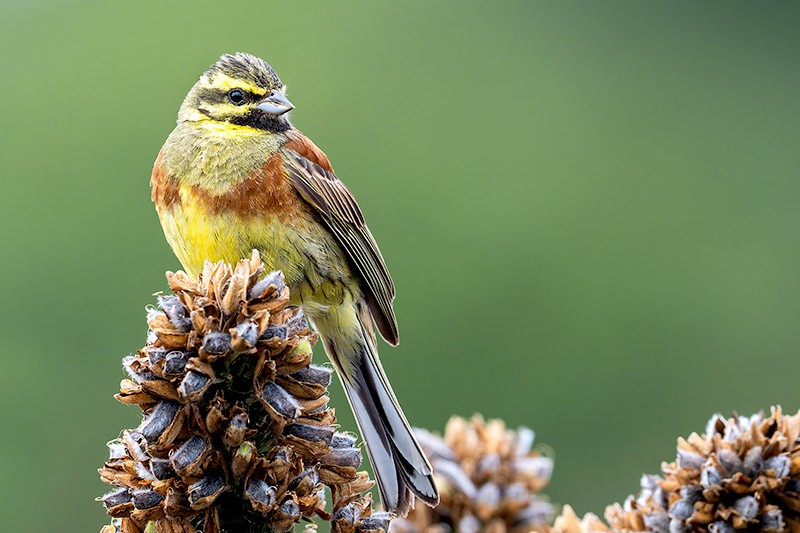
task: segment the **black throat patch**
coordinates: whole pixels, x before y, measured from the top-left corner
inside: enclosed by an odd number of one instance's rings
[[[237,125],[246,126],[261,130],[277,133],[288,131],[292,127],[287,118],[281,116],[277,116],[269,114],[257,109],[252,109],[243,115],[230,118],[229,122]]]

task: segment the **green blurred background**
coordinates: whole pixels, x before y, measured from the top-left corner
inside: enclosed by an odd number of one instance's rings
[[[422,2],[65,2],[4,0],[0,5],[2,152],[0,358],[0,504],[4,531],[96,531],[108,520],[94,497],[106,491],[95,471],[107,455],[104,443],[138,422],[138,411],[112,399],[122,373],[119,359],[145,342],[144,308],[165,285],[163,271],[180,267],[163,238],[148,192],[153,159],[173,126],[180,101],[202,71],[223,52],[248,51],[269,60],[289,87],[295,123],[329,154],[338,173],[357,195],[396,281],[402,342],[398,349],[382,348],[386,368],[412,423],[439,431],[450,415],[479,413],[536,429],[538,441],[555,449],[555,473],[547,492],[553,501],[595,512],[637,490],[640,473],[657,471],[661,460],[674,457],[675,437],[699,430],[714,411],[749,413],[780,402],[788,412],[799,408],[800,228],[800,45],[798,4],[775,2]],[[333,399],[344,428],[355,428],[338,384]]]

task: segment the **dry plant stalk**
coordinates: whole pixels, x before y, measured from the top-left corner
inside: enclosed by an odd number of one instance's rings
[[[552,470],[552,460],[531,450],[534,436],[530,429],[508,430],[501,420],[484,421],[478,415],[469,420],[453,416],[448,423],[442,439],[424,430],[416,430],[417,436],[432,463],[441,498],[439,506],[433,510],[419,503],[406,519],[398,518],[392,524],[392,533],[442,533],[453,530],[463,533],[487,532],[492,533],[543,531],[550,518],[551,506],[536,495],[548,483]]]
[[[181,272],[166,274],[173,295],[159,297],[159,307],[148,310],[150,332],[145,347],[122,361],[130,379],[122,380],[117,400],[142,408],[143,418],[140,427],[123,431],[122,437],[109,443],[110,458],[99,471],[103,481],[118,488],[100,498],[114,520],[102,532],[163,533],[289,531],[300,521],[318,517],[331,520],[334,533],[386,532],[391,515],[373,511],[371,497],[365,493],[374,483],[360,470],[361,454],[354,435],[336,431],[334,411],[328,405],[327,389],[332,369],[311,364],[312,348],[317,338],[298,307],[289,306],[289,291],[280,272],[265,273],[257,252],[251,259],[240,261],[235,269],[223,263],[207,263],[198,281]],[[325,509],[324,489],[327,485],[334,498],[332,517]]]

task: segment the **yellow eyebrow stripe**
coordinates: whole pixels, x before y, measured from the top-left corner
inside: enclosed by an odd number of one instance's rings
[[[227,91],[233,89],[239,89],[259,95],[267,95],[267,90],[247,82],[244,80],[233,78],[224,74],[219,73],[210,78],[204,77],[199,86],[206,89],[213,89]]]

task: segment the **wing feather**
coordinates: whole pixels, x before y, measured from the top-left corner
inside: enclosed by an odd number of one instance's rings
[[[366,299],[371,314],[381,334],[388,343],[396,345],[399,339],[397,324],[392,305],[395,294],[395,287],[375,240],[365,223],[363,215],[354,197],[341,180],[332,173],[293,150],[285,147],[282,152],[286,172],[290,182],[305,200],[320,213],[322,219],[340,244],[354,265],[363,280]]]

